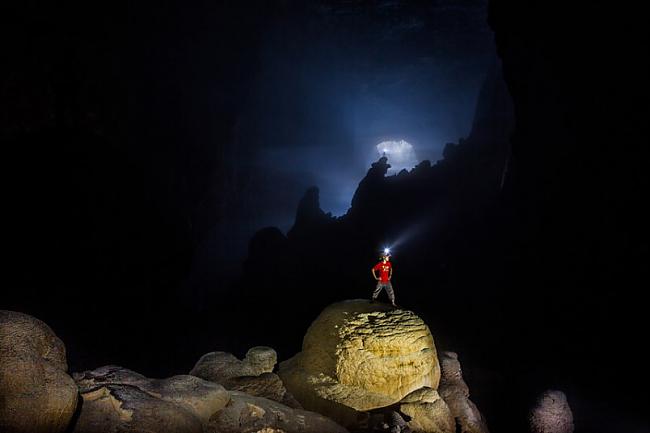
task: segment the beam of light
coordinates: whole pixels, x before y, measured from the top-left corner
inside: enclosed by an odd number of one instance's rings
[[[389,241],[383,249],[384,253],[388,250],[389,254],[396,250],[405,247],[405,245],[418,238],[422,238],[428,232],[435,229],[436,223],[428,218],[424,218],[405,225],[402,229],[392,235],[387,237]]]
[[[413,146],[405,140],[387,140],[376,145],[376,149],[379,156],[386,156],[391,167],[390,172],[398,172],[404,169],[412,169],[418,162]]]

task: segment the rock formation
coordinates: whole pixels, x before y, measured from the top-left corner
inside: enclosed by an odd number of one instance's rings
[[[531,433],[573,433],[574,429],[573,415],[565,394],[561,391],[554,390],[550,390],[544,392],[538,399],[536,405],[531,412],[529,419]]]
[[[224,352],[212,352],[202,356],[189,374],[223,385],[228,390],[244,392],[250,395],[266,398],[280,402],[290,407],[300,409],[302,408],[292,395],[288,393],[284,385],[278,376],[272,372],[277,362],[277,354],[273,348],[261,346],[250,348],[243,360],[240,360],[230,353]]]
[[[398,404],[401,411],[410,419],[409,426],[415,426],[418,432],[453,432],[453,420],[446,404],[436,392],[440,378],[440,370],[433,338],[426,324],[413,312],[363,300],[352,300],[333,304],[326,308],[312,324],[304,337],[302,351],[291,359],[280,364],[279,374],[288,389],[305,408],[326,415],[351,428],[361,428],[369,424],[369,411],[385,408]]]
[[[488,429],[482,415],[476,406],[469,398],[469,388],[463,379],[461,367],[457,354],[453,352],[442,352],[440,357],[442,372],[441,382],[439,390],[440,394],[449,407],[456,424],[460,427],[460,431],[464,433],[488,433]]]
[[[399,402],[399,411],[407,416],[409,427],[416,432],[439,433],[456,432],[454,420],[447,404],[440,396],[437,391],[426,387],[415,391],[407,396]]]
[[[331,420],[319,414],[289,407],[271,400],[233,391],[229,402],[224,409],[214,414],[206,426],[206,433],[247,433],[268,432],[303,433],[348,433],[345,429]]]
[[[175,376],[167,379],[151,379],[129,370],[112,365],[74,375],[84,400],[80,416],[73,433],[117,432],[195,433],[249,433],[263,431],[293,433],[346,433],[345,429],[321,415],[293,408],[271,400],[235,391],[231,392],[218,384],[188,375]]]
[[[424,321],[413,312],[366,300],[353,300],[336,303],[326,308],[306,331],[302,352],[281,364],[279,376],[273,373],[277,359],[276,351],[269,347],[252,347],[242,360],[227,352],[212,352],[203,356],[192,370],[192,375],[180,375],[162,379],[153,379],[119,366],[107,366],[67,376],[64,345],[45,324],[27,315],[4,311],[0,313],[1,394],[0,432],[74,433],[347,433],[346,427],[359,432],[420,433],[489,433],[480,413],[468,398],[469,390],[463,379],[456,353],[442,353],[442,373],[432,335]],[[566,425],[566,412],[561,404],[554,419],[559,399],[552,393],[544,397],[531,418],[534,426],[543,426],[532,433],[572,433],[552,426]]]
[[[234,378],[244,376],[258,376],[264,373],[268,373],[272,372],[277,362],[277,354],[273,348],[260,346],[249,349],[244,360],[240,360],[230,353],[224,352],[211,352],[202,356],[189,374],[218,383]]]
[[[296,399],[290,394],[277,374],[273,373],[264,373],[258,376],[248,376],[236,377],[226,381],[222,384],[227,390],[243,392],[253,396],[262,397],[282,403],[287,406],[298,409],[302,409],[302,407]]]
[[[287,236],[293,236],[300,233],[305,228],[309,230],[316,226],[322,226],[335,220],[328,212],[327,214],[320,208],[319,190],[316,186],[308,188],[298,205],[294,224]]]
[[[282,352],[294,353],[296,348],[276,336],[289,332],[293,339],[302,337],[303,328],[294,326],[295,322],[307,325],[328,304],[350,297],[361,297],[373,288],[365,286],[373,281],[359,270],[369,268],[380,247],[390,244],[396,249],[397,300],[405,305],[416,305],[423,302],[432,305],[450,305],[462,302],[481,316],[471,321],[459,321],[453,309],[441,308],[435,313],[442,323],[454,323],[454,330],[459,343],[487,352],[494,343],[475,338],[475,323],[487,323],[492,314],[484,305],[495,299],[486,295],[502,289],[499,285],[486,288],[482,281],[504,263],[493,254],[494,246],[503,243],[496,230],[484,228],[494,222],[494,205],[502,195],[502,182],[509,152],[509,138],[512,125],[512,106],[499,69],[496,64],[494,70],[488,75],[478,102],[476,121],[468,138],[447,146],[444,159],[432,162],[424,160],[410,171],[388,176],[391,158],[382,157],[372,163],[355,192],[348,213],[335,218],[327,218],[318,206],[317,190],[309,189],[299,203],[294,227],[284,237],[279,230],[264,229],[252,238],[237,303],[256,298],[258,307],[250,319],[263,338]],[[301,308],[282,315],[275,314],[275,308],[284,309],[285,305],[279,302],[275,286],[281,280],[286,293],[302,294],[307,287],[319,296],[302,296]],[[420,287],[416,290],[399,290],[399,279],[406,276]],[[334,268],[337,278],[349,284],[333,284],[329,278],[314,278],[318,275],[330,275]],[[463,281],[462,291],[450,285],[451,275]],[[270,309],[265,306],[276,303],[277,307]],[[475,251],[488,251],[480,255]]]
[[[152,379],[122,367],[106,366],[73,375],[74,379],[66,374],[67,367],[64,345],[46,324],[26,314],[0,310],[0,432],[6,433],[248,433],[348,433],[345,429],[333,421],[319,414],[301,410],[298,403],[287,393],[279,377],[272,373],[277,357],[273,349],[266,347],[251,348],[243,362],[225,352],[207,354],[198,364],[198,370],[227,383],[234,389],[243,389],[261,396],[228,390],[219,384],[191,375],[179,375],[164,379]],[[295,405],[290,407],[266,396]]]
[[[369,430],[370,432],[393,433],[413,433],[402,415],[396,411],[388,411],[380,414],[374,414],[370,416]]]
[[[0,310],[0,431],[4,433],[56,433],[65,431],[72,418],[77,406],[78,396],[77,388],[73,380],[67,373],[67,364],[64,344],[44,322],[22,313]]]
[[[115,366],[107,366],[90,371],[75,374],[74,376],[83,398],[82,410],[74,431],[76,433],[148,431],[156,432],[201,433],[210,416],[224,407],[230,399],[228,392],[222,386],[191,376],[176,376],[166,379],[150,379],[130,370]]]

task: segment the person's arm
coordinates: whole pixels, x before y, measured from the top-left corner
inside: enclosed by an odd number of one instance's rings
[[[389,269],[389,274],[388,279],[391,280],[393,271],[392,264]]]
[[[376,266],[372,268],[371,267],[371,272],[375,280],[379,280],[379,276],[378,278],[375,273],[376,267]]]

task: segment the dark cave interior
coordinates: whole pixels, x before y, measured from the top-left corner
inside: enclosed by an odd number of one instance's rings
[[[125,365],[154,377],[188,371],[202,353],[222,349],[238,354],[255,344],[272,345],[284,359],[299,351],[303,332],[324,306],[341,299],[369,298],[371,290],[369,270],[382,246],[393,243],[397,301],[425,317],[440,347],[460,352],[472,393],[493,431],[523,431],[525,411],[535,396],[548,387],[565,390],[574,408],[578,431],[646,431],[643,338],[648,257],[647,230],[648,97],[647,32],[640,12],[606,3],[516,2],[493,0],[485,5],[486,21],[499,60],[479,82],[466,136],[441,148],[439,161],[423,159],[413,170],[386,177],[386,161],[377,160],[359,176],[350,208],[343,216],[333,217],[320,207],[319,188],[305,188],[319,178],[284,179],[257,167],[265,129],[276,126],[273,116],[255,122],[266,106],[261,96],[254,111],[246,104],[265,60],[259,54],[277,23],[303,23],[292,31],[302,31],[314,19],[309,4],[328,16],[368,14],[382,26],[388,18],[371,13],[389,2],[285,2],[242,5],[235,2],[203,3],[195,10],[178,2],[165,6],[142,2],[125,8],[72,3],[40,7],[15,1],[0,18],[5,67],[0,72],[0,121],[3,162],[5,272],[0,308],[30,313],[48,323],[66,344],[73,372],[106,364]],[[296,217],[287,233],[256,217],[269,191],[292,189],[275,204]],[[392,17],[427,16],[418,2],[397,2]],[[282,128],[300,127],[299,141],[316,120],[279,123]],[[260,144],[237,147],[255,124]],[[438,35],[426,30],[410,43],[424,47]],[[334,156],[319,155],[308,164],[318,166]],[[284,104],[289,107],[302,97],[298,92]],[[449,2],[436,2],[437,8],[448,10]],[[462,2],[466,13],[477,2]],[[338,120],[327,118],[323,132]],[[248,244],[239,242],[246,233],[252,235]]]

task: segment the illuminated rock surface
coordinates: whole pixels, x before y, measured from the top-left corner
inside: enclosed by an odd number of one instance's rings
[[[243,392],[253,396],[262,397],[282,403],[287,406],[298,409],[302,409],[302,407],[286,389],[283,383],[277,374],[271,373],[264,373],[258,376],[245,376],[233,378],[221,384],[228,390]]]
[[[213,352],[203,355],[189,374],[220,384],[229,390],[244,392],[250,395],[267,398],[284,404],[293,408],[302,409],[302,407],[286,389],[279,376],[272,372],[277,362],[277,354],[273,348],[262,346],[258,346],[250,349],[243,360],[240,360],[230,353],[224,352]]]
[[[410,419],[407,424],[413,430],[417,432],[438,433],[456,432],[454,419],[447,404],[441,397],[436,390],[429,388],[420,388],[407,396],[399,403],[399,411],[404,414]]]
[[[64,345],[44,323],[24,314],[0,312],[2,401],[0,423],[2,433],[42,432],[109,433],[346,433],[346,427],[355,432],[452,433],[458,429],[467,433],[489,433],[480,413],[468,398],[469,394],[455,352],[442,352],[442,372],[431,332],[425,323],[414,312],[364,300],[352,300],[334,304],[326,308],[307,330],[300,353],[281,364],[279,375],[272,373],[278,356],[270,347],[253,347],[242,361],[227,352],[212,352],[202,357],[191,373],[212,379],[208,381],[194,375],[181,375],[163,379],[152,379],[122,367],[107,366],[67,376]],[[564,427],[568,425],[563,395],[549,394],[544,396],[534,414],[536,425]],[[567,430],[541,429],[534,433],[571,433]]]
[[[83,399],[83,404],[80,416],[74,429],[74,433],[117,432],[155,432],[202,433],[204,425],[214,413],[224,408],[230,399],[229,392],[219,385],[191,376],[176,376],[165,379],[150,379],[132,371],[117,366],[107,366],[74,375]]]
[[[461,367],[457,354],[453,352],[442,352],[440,358],[442,370],[442,374],[439,392],[442,397],[449,407],[452,415],[456,422],[464,433],[488,433],[488,429],[485,421],[482,415],[476,406],[469,398],[469,388],[463,379]]]
[[[277,354],[273,348],[262,346],[257,346],[248,350],[244,360],[240,360],[229,352],[211,352],[202,356],[190,372],[191,375],[195,376],[218,383],[222,383],[233,378],[245,376],[258,376],[264,373],[268,373],[272,372],[277,362]]]
[[[73,380],[67,373],[67,364],[64,344],[44,322],[25,314],[8,311],[0,311],[0,431],[4,433],[55,433],[65,431],[72,418],[77,406],[78,395],[77,388]]]
[[[303,339],[303,350],[291,359],[280,364],[279,374],[287,388],[306,409],[322,413],[348,426],[357,427],[367,422],[368,415],[363,412],[396,404],[412,392],[424,388],[436,391],[440,377],[440,370],[433,338],[427,325],[413,312],[363,300],[352,300],[334,304],[326,308],[311,325]],[[440,399],[440,406],[447,405]]]
[[[346,433],[345,429],[321,415],[292,408],[271,400],[225,389],[221,385],[188,375],[175,376],[167,379],[151,379],[129,370],[112,365],[74,375],[84,400],[80,416],[73,433],[92,433],[103,432],[110,433],[135,432],[168,433],[249,433],[263,431],[293,433]]]
[[[265,432],[308,433],[347,433],[346,429],[320,414],[292,408],[271,400],[233,391],[229,402],[226,407],[213,415],[206,426],[205,433],[242,433]]]

